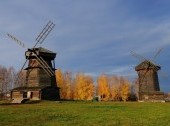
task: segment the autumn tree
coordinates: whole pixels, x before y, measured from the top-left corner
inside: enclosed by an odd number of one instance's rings
[[[57,85],[60,89],[60,98],[63,99],[64,99],[64,81],[63,74],[61,70],[62,69],[57,69],[55,75],[56,73],[56,79]]]
[[[111,95],[110,94],[111,100],[115,101],[119,101],[120,99],[120,82],[119,77],[118,77],[114,75],[110,77],[109,80],[110,93]]]
[[[85,99],[88,100],[92,100],[94,95],[94,91],[95,87],[94,89],[94,83],[92,77],[88,76],[85,76],[84,80],[85,78],[85,83],[84,87],[86,88],[83,88],[85,93]]]
[[[109,86],[108,83],[108,79],[106,75],[100,75],[97,80],[97,93],[100,97],[102,101],[108,101],[110,96]]]
[[[122,77],[120,79],[120,84],[121,82],[120,87],[120,94],[121,98],[123,101],[127,101],[129,96],[130,96],[130,82],[126,79]]]
[[[93,99],[94,91],[94,87],[93,80],[90,76],[86,76],[82,73],[78,73],[78,75],[77,73],[74,81],[74,100],[91,100]]]
[[[56,72],[56,77],[57,85],[60,89],[62,86],[64,81],[63,77],[63,73],[62,73],[61,69],[57,69]]]
[[[63,85],[62,88],[63,88],[62,91],[62,95],[63,99],[69,100],[73,99],[73,95],[72,82],[72,76],[71,72],[65,72],[63,77],[64,79]]]

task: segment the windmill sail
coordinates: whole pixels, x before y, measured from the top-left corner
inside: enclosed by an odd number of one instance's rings
[[[40,33],[37,37],[36,39],[36,43],[34,47],[35,48],[38,43],[42,44],[45,39],[54,27],[56,25],[51,21],[50,20]]]
[[[12,35],[8,33],[7,32],[7,36],[10,38],[22,47],[25,48],[25,44]]]

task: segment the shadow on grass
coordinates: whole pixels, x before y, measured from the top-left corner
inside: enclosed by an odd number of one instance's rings
[[[109,106],[105,105],[103,106],[90,106],[93,108],[105,108],[108,109],[106,108],[111,109],[123,109],[127,107],[125,106]]]
[[[22,103],[12,103],[12,101],[5,101],[1,103],[0,102],[0,106],[14,105],[18,105],[29,104],[37,104],[42,102],[39,100],[29,100],[27,101],[26,101]]]

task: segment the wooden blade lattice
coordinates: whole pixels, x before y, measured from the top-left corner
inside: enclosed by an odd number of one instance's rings
[[[131,55],[135,57],[141,61],[145,61],[146,59],[142,56],[132,51],[131,50]]]
[[[51,68],[46,62],[47,61],[44,61],[41,57],[39,58],[36,53],[33,53],[33,57],[34,55],[37,59],[36,60],[47,74],[50,76],[54,76],[55,74],[53,70]]]
[[[34,47],[39,43],[42,44],[45,39],[54,27],[56,25],[51,21],[49,21],[42,31],[40,33],[36,39],[37,42]]]
[[[142,56],[132,51],[131,50],[131,55],[135,57],[141,61],[142,63],[144,61],[148,63],[149,67],[151,63],[154,64],[154,69],[155,71],[159,70],[159,66],[155,65],[153,61],[145,58],[145,57]]]
[[[7,32],[7,36],[10,38],[22,47],[25,48],[25,44],[12,35],[8,33]]]
[[[163,49],[164,48],[160,48],[156,53],[153,58],[152,60],[154,61],[159,54],[160,54]]]

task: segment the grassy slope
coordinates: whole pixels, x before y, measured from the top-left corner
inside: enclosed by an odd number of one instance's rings
[[[34,104],[11,105],[0,105],[0,126],[31,126],[29,125],[36,126],[44,126],[73,125],[84,125],[88,126],[103,125],[131,126],[166,126],[170,125],[170,103],[136,103],[138,102],[132,103],[125,103],[103,102],[63,102],[61,103],[45,101],[40,103]]]

